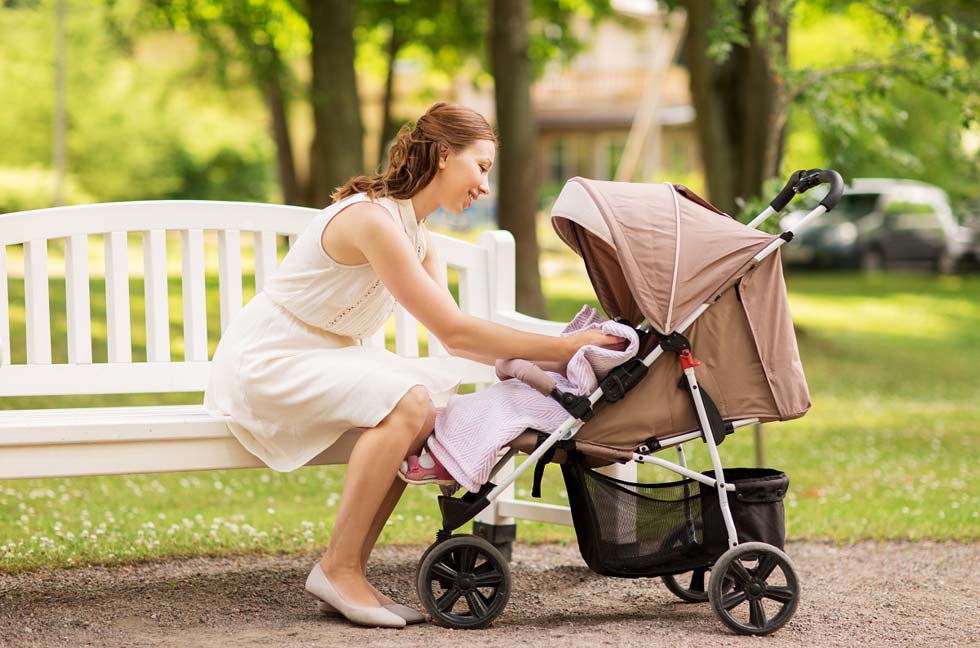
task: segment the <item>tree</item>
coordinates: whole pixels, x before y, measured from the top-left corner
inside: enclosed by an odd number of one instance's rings
[[[354,65],[355,47],[353,35],[354,10],[349,0],[311,0],[308,17],[311,29],[313,74],[311,91],[316,129],[311,160],[312,204],[319,205],[329,204],[329,196],[333,189],[364,170],[363,145],[363,131]]]
[[[264,0],[260,2],[204,0],[156,0],[155,7],[160,18],[180,31],[193,31],[213,64],[207,68],[213,70],[219,83],[229,84],[228,71],[237,63],[243,64],[257,90],[263,97],[269,112],[270,135],[276,147],[277,173],[284,202],[288,204],[308,204],[310,191],[297,174],[289,121],[289,107],[295,84],[287,61],[307,49],[304,45],[308,40],[308,27],[293,5],[285,0]]]
[[[741,202],[761,195],[763,182],[778,174],[789,111],[794,105],[814,114],[819,127],[850,135],[869,112],[884,116],[893,97],[889,91],[901,78],[960,103],[966,121],[976,120],[979,100],[974,90],[980,78],[975,62],[980,43],[975,4],[966,0],[949,3],[927,0],[912,4],[893,0],[854,3],[850,0],[812,0],[787,4],[782,0],[678,0],[673,5],[684,7],[688,16],[688,34],[683,53],[690,69],[692,98],[697,114],[697,126],[710,199],[722,209],[735,210]],[[827,55],[821,65],[805,68],[791,67],[787,52],[790,10],[803,6],[816,7],[829,11],[843,11],[852,6],[866,6],[882,18],[886,34],[876,33],[873,40],[893,43],[886,51],[856,52],[849,60]]]
[[[486,32],[486,17],[483,3],[470,0],[360,0],[357,5],[356,18],[359,28],[368,33],[374,32],[383,43],[379,49],[384,59],[385,80],[381,101],[382,120],[375,157],[383,166],[389,143],[401,125],[402,119],[394,114],[394,82],[397,59],[407,50],[416,53],[423,52],[444,74],[451,74],[459,70],[468,59],[479,57]]]
[[[529,56],[528,7],[524,0],[491,0],[490,43],[492,68],[495,84],[495,103],[500,140],[497,209],[499,227],[511,231],[516,241],[517,265],[517,308],[531,315],[546,316],[546,307],[540,284],[536,227],[539,181],[535,152],[536,131],[530,93],[532,73]]]
[[[786,57],[788,17],[782,0],[747,0],[731,3],[714,0],[681,0],[679,4],[687,11],[688,31],[683,50],[690,73],[690,86],[708,192],[713,203],[723,210],[734,213],[737,201],[759,195],[764,180],[777,174],[785,119],[778,114],[782,107],[784,90],[778,72],[778,61]]]
[[[305,1],[299,0],[156,0],[157,12],[177,29],[195,32],[206,51],[214,58],[218,79],[225,80],[226,71],[237,63],[244,64],[256,88],[264,97],[269,110],[271,135],[276,146],[279,178],[285,203],[321,206],[329,201],[330,191],[353,175],[363,172],[363,136],[354,70],[355,44],[353,38],[354,17],[352,4],[341,0]],[[310,153],[309,173],[305,179],[298,176],[289,123],[290,101],[296,95],[305,96],[313,106],[314,135]],[[299,90],[289,62],[298,56],[309,54],[313,78],[308,87]]]

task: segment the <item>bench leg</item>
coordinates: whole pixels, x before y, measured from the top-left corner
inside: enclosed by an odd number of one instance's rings
[[[516,524],[514,518],[499,515],[498,504],[504,500],[514,501],[514,486],[513,484],[502,492],[500,496],[476,516],[473,525],[473,534],[485,539],[495,546],[507,560],[511,561],[513,543],[516,538]],[[505,475],[514,470],[516,461],[512,458],[502,467],[500,474]]]

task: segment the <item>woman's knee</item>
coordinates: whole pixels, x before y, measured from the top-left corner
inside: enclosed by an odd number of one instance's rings
[[[434,424],[435,414],[435,409],[427,389],[419,384],[411,388],[402,398],[393,410],[392,415],[404,420],[407,427],[415,434],[422,428],[428,425],[430,419]]]

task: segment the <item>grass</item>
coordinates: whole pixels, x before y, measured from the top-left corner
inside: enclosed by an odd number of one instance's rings
[[[814,406],[804,419],[766,426],[766,464],[787,471],[792,481],[786,504],[788,537],[848,542],[863,539],[973,541],[980,539],[980,490],[974,478],[980,455],[976,431],[980,413],[980,277],[935,277],[911,275],[793,274],[788,277],[790,299]],[[267,469],[63,479],[10,481],[0,484],[0,572],[86,564],[111,564],[174,556],[309,551],[326,543],[343,481],[344,467],[307,467],[285,475]],[[432,488],[410,488],[381,536],[384,543],[419,544],[430,542],[440,521]],[[90,397],[0,399],[0,408],[200,402],[200,393]],[[587,279],[567,273],[546,280],[552,318],[568,320],[592,296]],[[51,279],[54,361],[64,360],[64,280]],[[721,448],[726,466],[753,465],[753,435],[748,431],[731,436]],[[520,540],[575,542],[570,528],[518,521]],[[11,278],[11,313],[14,360],[23,343],[23,283]],[[142,323],[142,285],[132,283],[134,360],[145,357]],[[558,470],[548,467],[544,500],[561,503],[566,497]],[[104,289],[100,278],[92,277],[93,321],[104,318]],[[171,313],[181,314],[179,279],[170,285]],[[691,444],[693,465],[707,468],[707,452],[698,444]],[[104,330],[93,329],[96,360],[105,358]],[[671,479],[657,468],[641,466],[641,480]],[[217,303],[209,303],[210,338],[217,339]],[[174,357],[181,357],[180,325],[173,327]],[[526,496],[531,486],[528,479],[518,483],[518,494]],[[209,297],[214,294],[215,280],[209,279]],[[255,290],[246,283],[246,298]]]

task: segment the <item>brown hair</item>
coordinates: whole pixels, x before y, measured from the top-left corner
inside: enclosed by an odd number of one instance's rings
[[[367,193],[372,199],[382,196],[404,199],[411,198],[431,182],[438,170],[438,163],[441,151],[446,147],[458,152],[479,139],[496,142],[495,133],[485,118],[476,111],[457,104],[439,102],[434,104],[418,119],[413,127],[407,124],[401,128],[389,150],[387,165],[382,173],[357,176],[335,190],[330,196],[335,202],[357,193]]]

